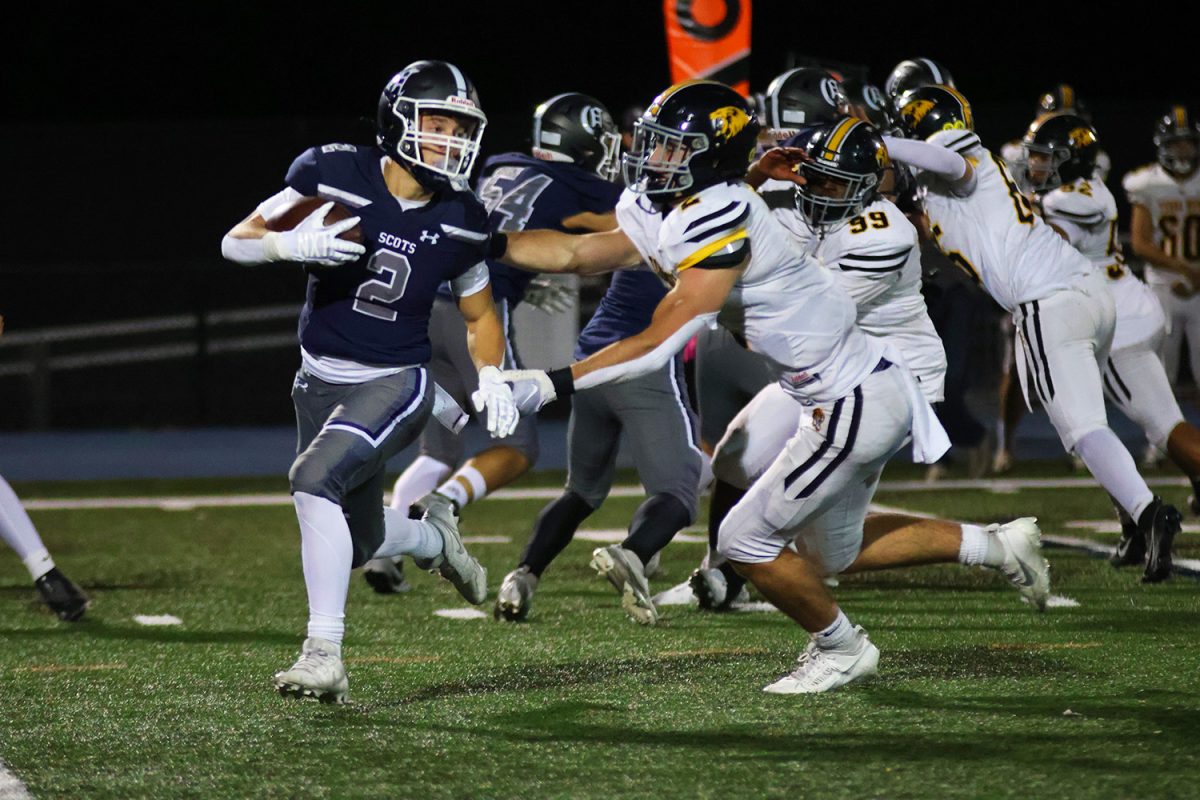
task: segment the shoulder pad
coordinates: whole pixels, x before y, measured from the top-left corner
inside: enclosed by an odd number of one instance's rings
[[[852,224],[840,229],[839,241],[844,243],[845,250],[838,258],[838,264],[843,270],[869,272],[889,272],[904,266],[911,252],[919,244],[916,228],[895,205],[885,200],[879,200],[866,207],[859,218],[866,226],[856,233]],[[872,219],[872,214],[882,215],[886,222],[882,227],[878,226],[879,215]]]
[[[1093,226],[1103,221],[1107,218],[1106,207],[1103,199],[1092,194],[1079,191],[1080,186],[1086,181],[1080,180],[1066,186],[1057,188],[1045,195],[1042,200],[1042,206],[1046,216],[1057,216],[1083,226]]]
[[[721,185],[708,188],[684,201],[667,216],[660,234],[660,248],[669,259],[674,270],[683,270],[707,260],[713,256],[733,255],[742,249],[741,242],[748,242],[747,229],[752,203],[762,203],[761,199],[748,187]],[[736,264],[723,262],[712,266],[732,266]],[[744,257],[743,253],[735,263],[740,263]]]

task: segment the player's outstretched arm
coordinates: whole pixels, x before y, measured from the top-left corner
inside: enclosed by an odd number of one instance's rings
[[[546,372],[539,370],[510,370],[503,373],[505,379],[514,383],[519,406],[525,414],[537,410],[558,397],[603,384],[632,380],[660,368],[706,325],[714,324],[719,311],[742,272],[742,265],[733,268],[684,270],[674,288],[660,302],[649,326],[641,333],[615,343],[568,367]]]
[[[963,156],[938,144],[889,136],[883,136],[890,158],[922,170],[934,173],[949,182],[952,190],[961,195],[970,194],[974,187],[974,171],[970,162]]]
[[[501,371],[506,345],[505,331],[493,300],[489,283],[484,285],[482,289],[469,295],[458,298],[458,306],[466,324],[468,349],[479,374],[479,388],[471,395],[476,412],[485,413],[488,431],[496,438],[502,438],[511,434],[515,428],[519,417],[510,386],[504,382]]]
[[[536,230],[493,234],[490,256],[510,265],[535,272],[591,274],[599,274],[640,264],[641,257],[631,240],[619,229],[609,231],[579,235],[549,230]]]

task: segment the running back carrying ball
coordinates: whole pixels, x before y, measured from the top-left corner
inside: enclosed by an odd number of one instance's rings
[[[292,230],[312,213],[322,206],[330,202],[318,197],[303,197],[294,202],[289,208],[275,215],[265,224],[270,231],[280,232]],[[322,223],[329,226],[356,215],[353,211],[340,203],[333,202]],[[337,238],[361,244],[364,240],[361,225],[355,226],[339,234]]]

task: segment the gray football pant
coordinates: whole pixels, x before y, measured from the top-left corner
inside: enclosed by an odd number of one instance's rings
[[[298,371],[292,393],[298,428],[297,456],[289,473],[291,491],[321,496],[340,506],[347,516],[353,544],[353,566],[359,566],[371,558],[385,538],[383,511],[384,467],[389,459],[413,442],[431,415],[433,403],[433,383],[425,368],[410,368],[394,375],[358,384],[332,384]]]
[[[729,331],[722,327],[715,330],[705,328],[697,336],[696,375],[701,437],[711,447],[715,447],[722,438],[730,422],[766,385],[778,379],[778,369],[765,357],[749,351],[738,342]]]
[[[665,493],[677,497],[695,518],[701,460],[694,414],[691,409],[683,377],[682,359],[677,356],[659,370],[628,382],[602,385],[574,393],[568,431],[568,464],[567,490],[578,495],[593,508],[601,506],[611,489],[621,433],[625,432],[641,482],[648,496]]]
[[[470,396],[478,387],[478,373],[469,352],[464,321],[454,301],[440,297],[434,303],[429,322],[429,334],[432,344],[432,357],[428,366],[434,379],[458,404],[481,424],[487,425],[471,404]],[[431,417],[420,434],[420,453],[455,468],[464,458],[464,444],[459,436]],[[496,440],[495,444],[513,447],[523,453],[532,466],[538,459],[538,443],[535,414],[521,417],[515,432],[503,440]],[[503,364],[504,369],[520,369],[520,363],[513,346],[512,324],[507,302],[501,300],[496,306],[506,333],[508,347]]]

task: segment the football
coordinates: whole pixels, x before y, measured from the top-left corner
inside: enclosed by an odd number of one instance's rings
[[[285,210],[267,223],[267,228],[275,232],[292,230],[314,211],[329,201],[321,198],[306,197],[298,200]],[[332,206],[324,218],[324,224],[328,226],[356,215],[353,210],[334,201]],[[363,240],[363,232],[360,224],[341,233],[338,238],[361,244]]]

